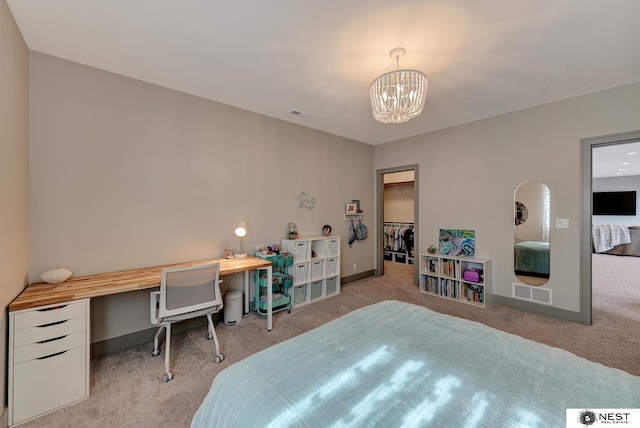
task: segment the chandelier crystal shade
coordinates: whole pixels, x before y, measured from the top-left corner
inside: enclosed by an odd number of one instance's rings
[[[406,52],[404,48],[395,48],[390,53],[391,58],[395,57],[398,64],[398,70],[386,73],[375,79],[370,88],[370,94],[373,113],[374,118],[383,123],[403,123],[419,115],[423,110],[426,100],[428,83],[427,76],[420,71],[408,69],[399,69],[399,58]]]

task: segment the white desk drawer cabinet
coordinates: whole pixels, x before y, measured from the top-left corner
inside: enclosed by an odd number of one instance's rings
[[[9,313],[10,330],[9,343],[9,425],[16,424],[88,397],[89,393],[89,346],[89,299],[41,307]]]

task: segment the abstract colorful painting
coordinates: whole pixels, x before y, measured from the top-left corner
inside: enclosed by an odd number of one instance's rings
[[[439,246],[440,254],[467,257],[474,257],[475,253],[475,230],[447,229],[440,229],[439,242]]]

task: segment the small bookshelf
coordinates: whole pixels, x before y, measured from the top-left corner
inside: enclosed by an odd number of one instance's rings
[[[490,303],[491,291],[491,260],[484,258],[473,258],[436,254],[420,254],[420,292],[484,308]]]

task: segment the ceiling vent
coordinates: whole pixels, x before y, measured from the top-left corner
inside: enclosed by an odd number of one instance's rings
[[[512,293],[512,297],[519,299],[547,305],[552,305],[552,290],[547,288],[539,287],[534,287],[517,283],[513,283]]]
[[[308,118],[310,115],[306,113],[300,111],[294,110],[293,109],[290,113],[300,117],[301,118]]]

